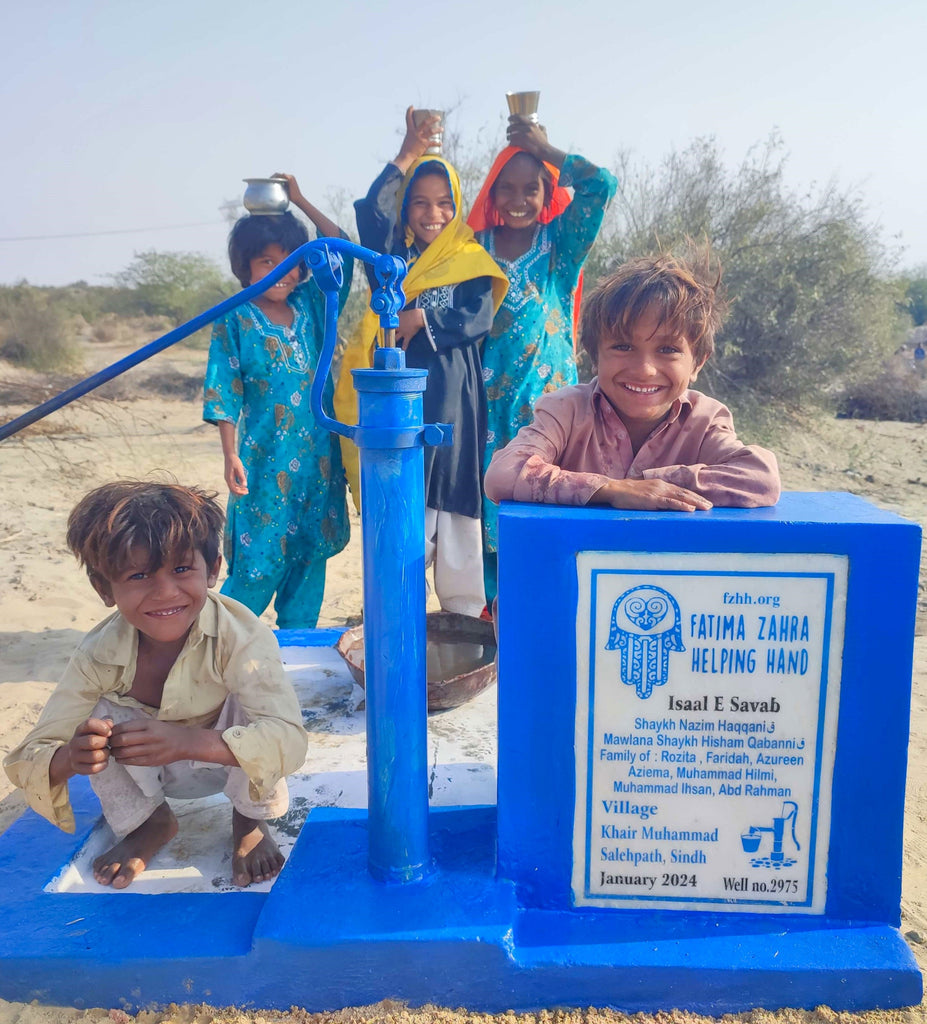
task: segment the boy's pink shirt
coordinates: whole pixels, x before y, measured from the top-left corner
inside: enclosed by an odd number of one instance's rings
[[[720,507],[758,507],[774,505],[781,491],[776,455],[760,446],[744,446],[736,437],[730,412],[721,402],[688,389],[635,455],[621,419],[599,389],[596,378],[590,383],[567,387],[542,397],[535,406],[533,423],[522,428],[506,448],[496,453],[485,476],[485,492],[492,501],[510,500],[586,506],[596,491],[611,480],[659,478],[696,492]]]

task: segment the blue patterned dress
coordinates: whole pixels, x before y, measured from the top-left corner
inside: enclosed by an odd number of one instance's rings
[[[229,497],[225,543],[228,577],[221,590],[260,615],[275,593],[278,628],[314,628],[324,593],[325,560],[345,547],[349,535],[344,476],[338,439],[317,423],[310,409],[310,393],[323,336],[324,297],[311,279],[298,285],[287,298],[295,316],[290,328],[271,323],[259,306],[246,302],[214,324],[204,389],[204,419],[209,422],[227,421],[238,425],[239,454],[246,471],[249,494]],[[350,286],[352,267],[346,260],[344,285],[338,298],[342,308]],[[326,387],[325,405],[331,409],[331,380]]]
[[[573,154],[564,159],[559,184],[574,187],[574,198],[561,215],[545,225],[538,225],[531,248],[519,258],[509,261],[495,253],[493,229],[478,232],[477,237],[508,276],[510,286],[483,346],[482,361],[488,404],[488,431],[484,465],[486,469],[495,451],[504,447],[522,427],[532,422],[534,402],[543,394],[577,382],[572,333],[573,294],[583,264],[595,240],[608,203],[614,194],[618,183],[612,174]],[[498,507],[484,497],[484,550],[493,564],[497,547]],[[487,599],[495,594],[494,572],[487,574]]]

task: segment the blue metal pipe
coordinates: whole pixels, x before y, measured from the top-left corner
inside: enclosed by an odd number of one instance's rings
[[[365,661],[369,854],[367,864],[373,877],[385,882],[408,882],[420,879],[430,871],[428,824],[426,642],[424,566],[424,470],[422,398],[428,371],[406,368],[402,349],[377,349],[373,369],[353,371],[359,406],[360,473],[363,540]],[[369,444],[382,436],[389,446]]]
[[[414,882],[431,871],[428,830],[426,633],[424,571],[424,445],[450,443],[451,428],[445,424],[423,425],[423,397],[428,371],[406,368],[404,351],[394,348],[376,349],[373,368],[352,371],[358,398],[358,424],[351,427],[328,418],[321,402],[330,363],[337,315],[337,265],[318,252],[310,260],[315,279],[326,295],[326,333],[311,394],[314,416],[332,430],[351,438],[359,447],[363,560],[368,806],[368,869],[373,877],[384,882]],[[406,266],[394,257],[380,256],[374,266],[379,285],[370,302],[384,329],[395,327],[405,300],[401,288]]]
[[[306,243],[292,252],[272,271],[260,280],[187,322],[37,406],[28,412],[0,426],[0,442],[125,372],[168,347],[182,340],[238,306],[261,294],[304,259],[312,265],[314,254],[322,252],[329,253],[333,249],[347,252],[373,264],[384,258],[380,254],[342,239],[322,239]],[[335,308],[337,320],[337,302]]]

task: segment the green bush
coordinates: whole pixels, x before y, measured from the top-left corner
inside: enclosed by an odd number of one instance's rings
[[[927,267],[920,267],[908,276],[901,279],[900,284],[903,290],[903,296],[899,303],[899,308],[905,313],[909,315],[914,326],[920,326],[927,323]]]
[[[131,264],[123,271],[113,276],[114,283],[124,291],[120,297],[123,308],[118,312],[168,316],[175,325],[189,320],[238,290],[238,285],[225,277],[217,265],[209,258],[197,253],[149,251],[136,254]]]
[[[53,298],[54,289],[39,289],[24,283],[0,290],[0,356],[15,364],[45,372],[64,372],[78,370],[81,364],[79,347],[72,324],[73,320]]]

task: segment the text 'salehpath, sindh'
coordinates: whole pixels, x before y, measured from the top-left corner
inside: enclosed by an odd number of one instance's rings
[[[847,561],[843,556],[757,554],[624,554],[585,552],[578,555],[576,770],[573,888],[574,903],[586,906],[824,913],[830,808],[845,613]]]

